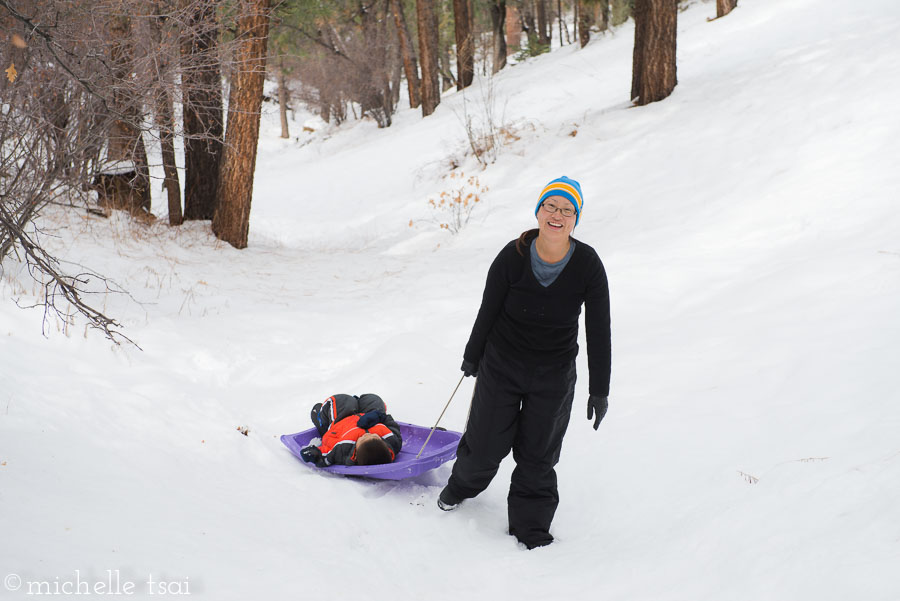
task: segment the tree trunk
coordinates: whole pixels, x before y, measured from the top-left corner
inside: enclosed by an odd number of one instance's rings
[[[391,81],[390,88],[392,105],[395,107],[399,104],[400,92],[403,70],[403,61],[400,52],[399,44],[392,46],[391,63]]]
[[[110,129],[107,156],[108,161],[123,161],[132,165],[129,172],[122,163],[114,169],[119,176],[130,172],[124,186],[118,187],[119,193],[107,196],[106,200],[114,208],[128,210],[133,214],[150,213],[151,205],[149,169],[140,124],[142,120],[142,104],[131,84],[131,74],[135,71],[133,35],[131,18],[127,16],[112,16],[109,27],[110,41],[110,56],[116,88],[113,92],[113,107],[116,117]]]
[[[367,54],[361,60],[352,62],[350,67],[355,73],[358,86],[351,92],[359,103],[362,113],[374,117],[379,128],[390,127],[393,110],[390,87],[391,71],[390,66],[392,59],[391,47],[388,43],[387,19],[385,14],[380,13],[377,5],[373,4],[363,8],[360,13],[362,34]]]
[[[599,17],[599,21],[597,25],[600,31],[608,31],[610,20],[610,4],[609,0],[600,0],[598,8]]]
[[[417,60],[415,54],[414,47],[411,42],[408,27],[400,0],[390,0],[391,8],[395,21],[403,64],[404,71],[407,78],[410,108],[416,108],[421,104],[420,83]]]
[[[451,68],[452,58],[452,54],[450,46],[448,45],[440,48],[439,58],[441,81],[441,89],[442,93],[456,85],[456,81],[453,77]]]
[[[535,20],[533,0],[525,0],[522,5],[522,16],[523,28],[529,41],[536,38],[537,34],[537,28]]]
[[[395,69],[396,61],[396,44],[392,43],[396,36],[391,36],[389,29],[389,16],[390,10],[388,2],[384,2],[384,13],[377,11],[378,45],[384,48],[381,52],[380,79],[382,87],[382,110],[385,116],[385,126],[391,126],[393,112],[396,105],[393,90],[397,85],[394,81],[395,75],[399,84],[399,69]]]
[[[174,125],[173,104],[171,96],[168,90],[163,90],[158,99],[157,122],[159,126],[162,159],[164,174],[164,187],[167,193],[169,224],[173,226],[181,225],[183,221],[180,184],[176,163],[176,155],[174,145]]]
[[[167,193],[168,222],[173,226],[181,225],[183,221],[180,184],[176,163],[176,157],[174,145],[174,115],[172,98],[169,90],[163,88],[158,96],[157,101],[156,119],[159,131],[164,175],[164,181],[163,186]]]
[[[438,59],[438,23],[433,0],[416,0],[418,33],[419,41],[419,55],[421,63],[422,77],[421,95],[423,116],[427,116],[433,113],[440,101],[440,83]]]
[[[278,94],[279,108],[281,127],[281,138],[286,139],[290,138],[287,112],[289,100],[284,71],[284,62],[283,57],[280,57],[277,73],[278,85]]]
[[[455,38],[457,50],[457,89],[461,90],[471,85],[474,75],[474,42],[470,25],[471,19],[470,0],[453,0],[453,4],[455,28]]]
[[[507,50],[505,36],[506,0],[493,0],[490,5],[490,11],[492,24],[493,40],[493,54],[492,73],[496,73],[506,66],[506,58]]]
[[[638,105],[642,105],[661,100],[670,95],[677,84],[676,62],[677,0],[636,0],[633,14],[635,18],[635,41],[633,59],[633,77],[631,95],[632,101]]]
[[[552,46],[553,29],[552,24],[553,19],[552,4],[545,4],[546,8],[545,9],[547,16],[547,46],[550,47]],[[542,0],[546,3],[550,3],[550,0]]]
[[[583,48],[585,44],[581,44],[579,31],[580,31],[579,21],[580,17],[580,6],[583,0],[573,0],[573,30],[576,37],[579,37],[579,45]]]
[[[193,0],[182,44],[182,88],[185,167],[184,216],[186,220],[208,220],[213,218],[217,201],[217,190],[222,150],[223,120],[223,100],[218,45],[219,28],[216,19],[216,0]]]
[[[267,53],[267,41],[269,22],[269,0],[240,0],[238,4],[239,13],[235,55],[235,65],[230,88],[225,144],[219,176],[219,200],[212,222],[213,231],[218,238],[226,241],[236,248],[246,248],[248,239],[250,211],[259,132],[260,117]]]
[[[518,6],[508,4],[507,9],[505,31],[507,50],[507,55],[521,49],[521,41],[523,30],[523,23]]]
[[[561,0],[557,0],[557,5],[556,10],[558,18],[560,46],[564,45],[564,37],[563,26],[562,11]]]
[[[730,13],[737,5],[737,0],[716,0],[717,14],[717,18],[720,18]]]
[[[584,0],[577,0],[578,18],[578,34],[580,47],[583,48],[590,42],[590,29],[593,23],[593,11],[591,6],[585,4]]]
[[[180,186],[174,144],[174,134],[175,130],[173,100],[171,90],[172,83],[169,77],[169,63],[166,54],[161,52],[159,65],[154,75],[156,89],[155,100],[155,118],[159,133],[164,176],[163,186],[167,193],[169,224],[175,226],[182,224],[183,218]],[[162,2],[158,1],[154,3],[154,13],[149,20],[151,37],[157,48],[162,48],[162,33],[163,9]]]
[[[538,42],[542,45],[550,45],[550,39],[547,32],[550,28],[550,24],[548,22],[545,0],[536,0],[537,23],[538,33]]]

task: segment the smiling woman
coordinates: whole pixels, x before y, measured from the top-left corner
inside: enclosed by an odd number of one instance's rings
[[[464,353],[462,368],[466,376],[478,376],[470,413],[450,479],[437,500],[441,510],[455,509],[462,500],[477,496],[489,485],[504,457],[512,450],[515,464],[508,499],[509,532],[530,549],[553,542],[549,529],[559,501],[555,471],[573,403],[579,315],[585,305],[590,384],[587,414],[597,429],[606,412],[611,366],[609,295],[605,269],[594,249],[570,236],[580,220],[583,198],[579,182],[563,176],[550,182],[541,192],[534,212],[539,225],[505,246],[489,270],[482,303]]]

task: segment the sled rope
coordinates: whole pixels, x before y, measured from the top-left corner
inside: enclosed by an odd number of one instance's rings
[[[418,459],[427,445],[430,439],[447,409],[455,394],[462,382],[466,374],[463,374],[460,379],[449,398],[443,410],[439,416],[435,424],[431,429],[428,436],[425,441],[422,447],[416,456],[416,459]]]

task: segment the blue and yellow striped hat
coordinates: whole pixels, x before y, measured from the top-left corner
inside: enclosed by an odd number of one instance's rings
[[[579,182],[565,176],[550,181],[544,188],[541,193],[535,211],[535,216],[546,198],[554,196],[558,196],[568,199],[573,205],[576,212],[576,227],[580,219],[580,215],[583,203],[583,198],[581,188]]]

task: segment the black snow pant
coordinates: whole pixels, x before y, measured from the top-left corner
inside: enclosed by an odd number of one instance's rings
[[[549,544],[554,539],[548,532],[559,501],[556,475],[554,467],[559,461],[562,444],[569,420],[574,394],[576,375],[574,359],[563,364],[528,365],[502,354],[489,342],[480,364],[471,410],[464,434],[458,446],[457,457],[447,487],[459,500],[473,497],[485,490],[498,471],[502,459],[512,450],[516,466],[512,475],[508,498],[509,533],[530,548]]]

